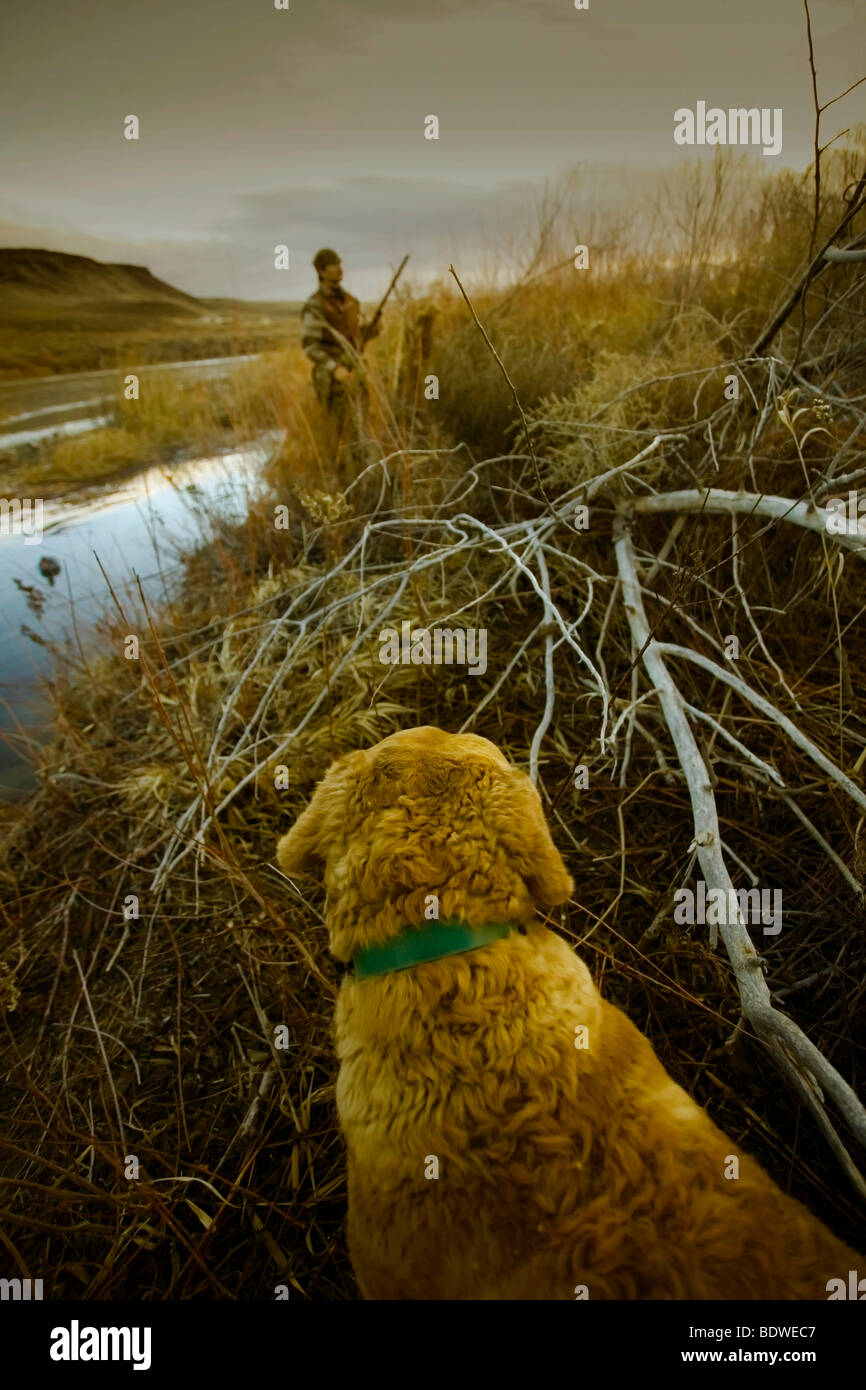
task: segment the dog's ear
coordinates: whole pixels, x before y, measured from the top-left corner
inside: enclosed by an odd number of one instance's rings
[[[530,780],[524,773],[511,769],[501,795],[496,802],[496,827],[500,840],[507,852],[511,863],[526,883],[534,902],[545,909],[556,907],[569,899],[574,890],[574,883],[551,836],[540,798]]]
[[[355,776],[358,754],[351,753],[335,761],[317,787],[309,804],[292,827],[278,842],[276,856],[280,868],[287,874],[310,871],[315,861],[325,861],[336,831],[343,821],[349,780]]]

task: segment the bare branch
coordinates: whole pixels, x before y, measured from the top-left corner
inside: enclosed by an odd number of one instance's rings
[[[738,907],[729,920],[718,924],[737,982],[743,1015],[765,1045],[771,1057],[810,1108],[858,1195],[866,1198],[866,1184],[824,1111],[819,1086],[825,1090],[862,1144],[866,1147],[866,1111],[854,1091],[790,1018],[774,1008],[758,956]],[[620,514],[615,521],[615,552],[634,649],[642,651],[647,674],[658,693],[689,789],[693,814],[693,842],[708,889],[721,889],[728,904],[738,901],[724,861],[717,812],[709,775],[687,720],[683,702],[662,658],[662,647],[652,639],[641,596],[627,519]]]

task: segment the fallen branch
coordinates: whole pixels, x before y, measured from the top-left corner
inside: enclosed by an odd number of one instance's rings
[[[866,1147],[866,1110],[852,1089],[792,1020],[774,1008],[762,968],[762,961],[754,947],[739,909],[732,920],[718,925],[737,983],[743,1016],[761,1040],[778,1068],[811,1110],[853,1187],[862,1198],[866,1198],[866,1183],[825,1112],[821,1087],[828,1093],[861,1143]],[[737,901],[722,852],[717,810],[708,772],[687,719],[683,701],[662,657],[663,647],[652,638],[643,605],[628,520],[620,513],[614,521],[615,553],[634,650],[640,651],[648,676],[658,694],[689,789],[694,820],[694,845],[708,889],[724,891],[726,903]],[[711,928],[711,945],[715,944],[716,929]]]
[[[694,489],[643,497],[629,502],[634,513],[650,514],[671,512],[711,514],[735,514],[760,517],[772,520],[785,520],[800,527],[826,536],[844,548],[866,559],[866,540],[853,536],[827,531],[827,520],[833,514],[819,507],[813,507],[806,501],[793,501],[784,497],[736,492],[717,489],[698,490]]]

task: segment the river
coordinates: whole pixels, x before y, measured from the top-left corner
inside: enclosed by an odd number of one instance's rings
[[[201,539],[206,512],[243,518],[265,461],[282,436],[271,432],[253,446],[213,456],[148,468],[116,486],[43,502],[42,542],[32,545],[24,534],[8,534],[10,527],[0,528],[0,799],[24,796],[36,781],[20,735],[43,740],[50,732],[50,710],[43,686],[54,664],[53,646],[69,643],[92,651],[98,640],[98,621],[112,603],[103,570],[126,605],[135,608],[138,576],[149,605],[175,596],[182,571],[181,553]],[[0,384],[0,450],[14,441],[37,443],[50,435],[98,428],[124,374],[110,370]],[[248,358],[228,358],[136,368],[141,374],[169,371],[191,375],[218,375]]]

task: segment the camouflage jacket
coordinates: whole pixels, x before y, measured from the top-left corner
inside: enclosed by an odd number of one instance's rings
[[[313,363],[332,371],[339,364],[352,368],[354,361],[339,338],[345,339],[358,353],[366,336],[361,326],[359,301],[338,285],[331,294],[325,295],[320,288],[303,305],[301,320],[301,341],[303,350]]]

